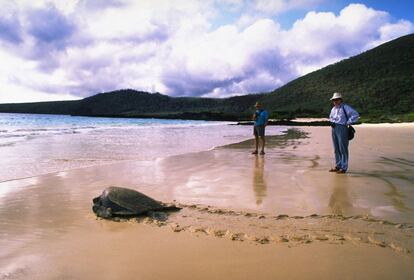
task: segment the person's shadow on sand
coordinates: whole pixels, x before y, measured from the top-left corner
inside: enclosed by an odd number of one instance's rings
[[[253,188],[256,198],[256,204],[259,205],[263,202],[263,200],[266,196],[267,185],[265,180],[264,177],[264,172],[265,158],[261,156],[256,155],[254,158],[253,179]]]

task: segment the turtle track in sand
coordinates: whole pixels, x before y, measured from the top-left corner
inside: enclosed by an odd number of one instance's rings
[[[282,243],[289,247],[316,242],[326,242],[332,244],[344,244],[348,242],[356,244],[364,243],[391,249],[398,252],[409,254],[413,257],[414,243],[414,225],[407,223],[396,223],[360,215],[353,216],[331,215],[322,215],[314,214],[307,216],[272,215],[267,213],[260,213],[244,211],[237,211],[196,204],[190,205],[176,203],[176,206],[183,208],[180,212],[171,214],[167,221],[158,221],[147,217],[135,218],[136,222],[153,226],[169,226],[173,232],[189,232],[196,235],[204,235],[219,238],[227,238],[234,241],[247,242],[258,244],[271,244]]]

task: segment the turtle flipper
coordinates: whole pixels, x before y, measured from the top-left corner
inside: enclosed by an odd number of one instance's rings
[[[178,211],[182,209],[183,208],[179,207],[172,203],[162,203],[163,207],[163,210],[166,211]]]
[[[158,211],[148,211],[147,214],[147,216],[155,220],[162,221],[166,221],[168,218],[168,214],[164,212]]]

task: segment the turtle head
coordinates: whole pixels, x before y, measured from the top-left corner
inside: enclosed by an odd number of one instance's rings
[[[94,213],[99,217],[106,219],[114,217],[113,216],[112,210],[111,208],[107,208],[101,205],[93,205],[92,210],[93,208]]]

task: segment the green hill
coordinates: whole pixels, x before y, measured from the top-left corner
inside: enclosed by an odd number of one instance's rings
[[[365,120],[371,119],[375,121],[398,119],[414,120],[414,33],[386,43],[361,54],[328,66],[299,78],[263,97],[263,101],[274,116],[328,116],[331,107],[330,98],[333,92],[340,92],[344,94],[345,100],[359,111]]]
[[[359,111],[364,121],[414,121],[414,33],[386,43],[361,54],[328,66],[299,78],[269,93],[253,94],[222,99],[210,98],[171,97],[157,93],[152,94],[128,89],[98,94],[78,101],[42,102],[18,104],[0,104],[0,112],[63,114],[91,116],[126,117],[148,117],[215,120],[241,120],[250,118],[255,101],[261,100],[269,111],[272,118],[315,117],[327,117],[332,106],[329,100],[333,92],[340,92],[344,94],[345,100]]]
[[[171,97],[157,93],[152,94],[128,89],[102,93],[77,101],[38,102],[34,103],[12,104],[0,104],[0,112],[19,113],[65,114],[87,116],[118,117],[162,118],[181,119],[226,120],[242,120],[249,119],[253,109],[253,104],[259,99],[263,97],[263,94],[253,94],[222,99],[216,98]]]
[[[264,95],[252,95],[238,96],[224,99],[216,98],[173,97],[171,97],[157,93],[153,94],[131,90],[121,90],[118,91],[100,94],[81,100],[77,109],[73,114],[86,115],[120,115],[126,117],[150,117],[196,119],[231,120],[237,120],[245,118],[244,112],[248,111],[251,115],[252,104]]]

